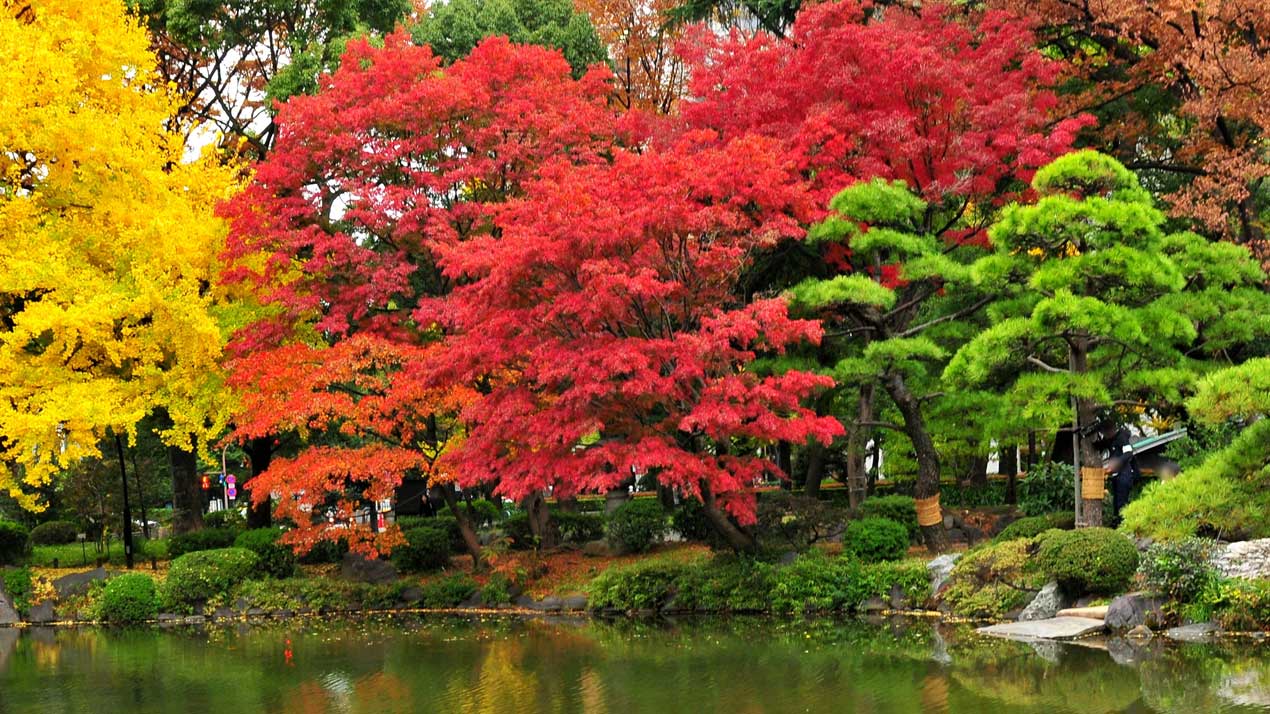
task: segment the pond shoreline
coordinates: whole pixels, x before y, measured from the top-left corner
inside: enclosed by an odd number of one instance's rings
[[[168,630],[233,625],[275,625],[319,618],[327,622],[385,621],[404,616],[433,616],[467,618],[498,618],[553,621],[674,623],[678,621],[723,621],[740,618],[788,622],[811,621],[854,621],[881,625],[901,623],[907,626],[920,623],[942,626],[971,628],[977,638],[996,639],[992,635],[978,632],[982,626],[1015,622],[1010,620],[964,618],[933,610],[876,610],[859,613],[836,611],[812,612],[796,615],[758,611],[651,610],[622,611],[613,609],[547,609],[509,605],[498,607],[421,608],[417,607],[307,611],[280,610],[238,613],[231,615],[178,615],[165,612],[157,618],[134,623],[120,624],[94,620],[64,620],[0,624],[0,630],[57,629],[139,629]],[[1138,637],[1107,631],[1098,632],[1076,638],[1004,638],[1022,642],[1048,642],[1105,648],[1106,642],[1127,642],[1138,648],[1160,643],[1170,646],[1244,641],[1257,644],[1270,643],[1270,633],[1259,631],[1226,631],[1215,628],[1206,631],[1198,638],[1171,634],[1177,627]]]

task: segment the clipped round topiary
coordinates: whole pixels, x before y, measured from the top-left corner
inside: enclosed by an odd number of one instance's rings
[[[656,498],[641,498],[629,501],[614,511],[606,526],[606,535],[610,543],[621,552],[627,553],[645,552],[664,537],[667,527],[667,514],[661,503]]]
[[[153,618],[158,613],[159,603],[155,582],[148,575],[137,573],[128,573],[111,578],[107,581],[98,606],[99,619],[112,623],[125,624],[142,622]]]
[[[1129,538],[1113,530],[1105,528],[1084,528],[1072,531],[1049,530],[1038,538],[1039,546],[1036,559],[1036,566],[1051,579],[1057,581],[1063,589],[1074,595],[1119,593],[1127,588],[1138,567],[1139,559],[1137,549]]]
[[[866,498],[860,505],[859,510],[861,518],[884,518],[904,525],[908,531],[911,540],[917,536],[919,529],[917,518],[915,498],[899,494],[885,495]]]
[[[165,607],[186,608],[198,606],[214,597],[228,594],[234,586],[246,579],[256,571],[259,561],[255,553],[244,548],[226,548],[214,550],[201,551],[185,554],[172,561],[167,577],[161,589],[161,601]]]
[[[865,562],[877,562],[903,559],[909,544],[909,532],[903,524],[884,518],[865,518],[849,522],[843,536],[844,551]]]
[[[277,542],[283,531],[279,528],[263,528],[243,532],[234,540],[234,547],[247,549],[255,553],[259,559],[260,569],[270,576],[279,579],[290,577],[295,574],[297,562],[294,550],[289,546]]]
[[[1051,529],[1070,530],[1075,527],[1074,514],[1067,512],[1022,518],[1006,526],[992,541],[1001,542],[1023,538],[1033,538]]]
[[[393,549],[392,558],[393,562],[402,572],[419,572],[438,569],[449,564],[451,553],[450,537],[445,529],[428,526],[419,526],[403,532],[406,542]]]
[[[22,561],[30,551],[29,530],[24,526],[15,522],[0,520],[0,565],[13,565]]]
[[[33,545],[61,545],[76,542],[78,530],[74,523],[67,521],[50,521],[36,526],[30,532],[30,540]]]

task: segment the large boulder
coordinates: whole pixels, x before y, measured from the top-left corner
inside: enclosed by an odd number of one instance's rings
[[[1049,619],[1057,616],[1058,612],[1071,604],[1069,599],[1062,591],[1057,582],[1051,581],[1044,586],[1018,616],[1019,621],[1032,621]]]
[[[33,606],[29,610],[26,617],[27,622],[34,624],[45,624],[54,622],[58,619],[53,602],[48,600]]]
[[[1223,576],[1244,579],[1270,579],[1270,538],[1231,543],[1217,550],[1212,557],[1212,564]]]
[[[111,576],[104,568],[99,567],[92,570],[70,574],[54,580],[52,584],[57,593],[59,599],[83,595],[87,593],[90,586],[93,582],[105,580]]]
[[[1105,622],[1111,631],[1125,631],[1140,626],[1158,629],[1164,624],[1166,618],[1164,611],[1165,600],[1140,592],[1133,592],[1115,598],[1108,607]]]
[[[937,594],[947,580],[961,554],[959,553],[953,553],[938,556],[928,563],[926,567],[931,578],[931,592]]]
[[[0,590],[0,626],[10,626],[21,622],[21,618],[4,592]]]
[[[373,584],[384,584],[394,582],[399,578],[396,568],[391,562],[383,560],[371,560],[360,554],[350,551],[343,556],[340,572],[342,577],[348,580]]]

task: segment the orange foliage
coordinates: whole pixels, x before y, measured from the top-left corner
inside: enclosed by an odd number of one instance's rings
[[[681,36],[681,28],[668,21],[666,14],[679,4],[674,0],[576,0],[578,9],[589,14],[598,34],[608,47],[614,66],[617,101],[625,110],[641,109],[663,114],[669,114],[686,89],[686,67],[674,49]]]

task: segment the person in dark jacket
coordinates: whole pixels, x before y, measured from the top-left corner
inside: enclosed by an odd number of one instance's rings
[[[1134,455],[1130,433],[1127,427],[1120,425],[1108,419],[1102,423],[1100,429],[1100,437],[1094,444],[1104,455],[1105,469],[1111,477],[1111,485],[1113,496],[1113,511],[1110,525],[1113,527],[1119,523],[1121,510],[1127,504],[1133,483],[1140,474]]]

